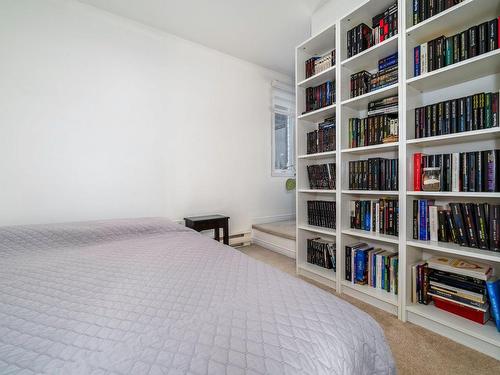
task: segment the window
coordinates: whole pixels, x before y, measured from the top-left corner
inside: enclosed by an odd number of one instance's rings
[[[272,86],[273,93],[272,98],[272,167],[272,176],[295,176],[295,170],[295,97],[293,88],[275,81]]]

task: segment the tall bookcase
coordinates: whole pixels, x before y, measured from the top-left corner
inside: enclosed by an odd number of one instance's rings
[[[346,37],[347,31],[362,22],[371,25],[371,18],[393,4],[395,0],[367,0],[358,7],[297,47],[296,51],[297,111],[297,272],[333,288],[339,293],[353,296],[398,316],[401,320],[415,323],[500,360],[500,335],[492,322],[481,325],[428,305],[411,303],[411,265],[433,256],[444,255],[485,262],[492,265],[500,276],[500,253],[459,246],[449,243],[414,240],[412,234],[412,203],[414,199],[435,199],[438,204],[451,202],[500,203],[500,193],[438,192],[413,192],[413,154],[419,152],[431,154],[500,149],[500,127],[425,138],[415,138],[415,108],[425,105],[487,91],[495,92],[500,90],[500,49],[415,77],[413,73],[413,47],[442,35],[449,36],[500,15],[500,0],[466,0],[420,23],[413,25],[413,0],[398,0],[398,34],[348,59]],[[399,291],[397,295],[367,286],[354,284],[344,278],[345,246],[360,241],[399,254]],[[348,123],[350,117],[365,117],[368,103],[395,94],[399,95],[399,142],[356,148],[348,148]],[[374,199],[391,198],[399,200],[399,237],[350,229],[350,201],[356,199]],[[348,162],[374,157],[399,158],[399,191],[353,191],[348,189]],[[350,74],[363,70],[376,69],[378,60],[398,51],[399,83],[350,99]],[[306,133],[316,128],[317,123],[333,115],[336,119],[336,152],[306,155]],[[337,273],[306,263],[307,238],[318,237],[335,240],[337,249]],[[307,199],[336,200],[336,231],[307,226]],[[336,82],[336,104],[304,115],[305,89],[334,78]],[[336,191],[314,191],[309,189],[306,166],[320,161],[336,162]],[[336,48],[336,66],[308,79],[304,78],[304,62],[309,58]]]

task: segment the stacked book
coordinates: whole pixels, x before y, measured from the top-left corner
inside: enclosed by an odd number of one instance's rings
[[[384,290],[393,294],[398,294],[398,254],[378,248],[377,250],[365,243],[356,243],[345,247],[345,279],[355,284],[365,285]]]
[[[368,103],[368,117],[364,118],[349,118],[349,147],[353,148],[380,144],[385,143],[397,142],[399,129],[398,120],[398,95]]]
[[[379,234],[384,234],[398,236],[399,222],[399,201],[396,199],[381,199],[377,200],[356,200],[350,202],[350,228],[368,231]]]
[[[336,163],[326,163],[328,164],[310,165],[307,166],[307,171],[310,187],[310,189],[331,190],[335,189],[336,183]]]
[[[306,60],[305,65],[305,75],[306,79],[311,77],[324,71],[335,65],[335,49],[322,56],[316,56]]]
[[[467,192],[500,192],[500,150],[485,150],[487,151],[466,152],[446,154],[428,155],[421,153],[415,153],[413,156],[414,178],[414,191],[422,191],[424,187],[422,175],[424,168],[432,167],[436,167],[440,168],[440,191]]]
[[[443,135],[475,130],[485,129],[499,126],[499,92],[489,93],[480,93],[457,99],[453,99],[421,107],[415,109],[415,138],[419,138]]]
[[[497,49],[499,45],[499,37],[498,30],[500,17],[470,28],[451,37],[441,36],[418,46],[414,47],[414,76],[418,76],[474,57]]]
[[[329,201],[311,200],[307,202],[307,206],[308,224],[310,225],[332,229],[336,228],[336,201]]]
[[[349,161],[349,190],[398,190],[398,169],[399,159],[369,158],[371,159],[365,160]]]
[[[372,18],[372,29],[367,24],[362,23],[347,31],[347,49],[348,57],[351,57],[397,34],[398,32],[398,9],[397,2],[396,2],[385,10]]]
[[[413,239],[426,241],[428,240],[432,241],[451,242],[466,247],[479,248],[485,250],[500,251],[500,204],[476,203],[449,203],[448,207],[435,205],[435,201],[426,199],[413,200]]]
[[[351,98],[394,84],[398,81],[398,61],[397,52],[378,61],[378,71],[374,73],[371,73],[367,71],[362,71],[351,75],[350,80],[350,92]]]
[[[439,13],[452,7],[457,4],[458,4],[463,0],[413,0],[413,24],[415,25],[429,18],[434,16]]]
[[[332,151],[336,151],[336,131],[335,118],[334,117],[326,119],[322,123],[318,124],[318,129],[307,133],[307,154],[312,154]]]
[[[319,238],[307,239],[307,262],[327,269],[333,269],[334,272],[336,272],[336,246],[333,242]]]
[[[412,303],[428,304],[432,301],[436,307],[478,323],[483,324],[489,320],[490,315],[489,311],[490,305],[489,300],[498,299],[498,295],[488,295],[487,283],[493,272],[491,266],[477,262],[441,256],[431,258],[426,261],[422,261],[412,266]]]
[[[336,90],[334,81],[328,81],[318,86],[306,88],[306,109],[305,113],[319,109],[334,104],[336,95],[334,90]]]

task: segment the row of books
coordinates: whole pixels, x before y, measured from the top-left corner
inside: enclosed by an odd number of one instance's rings
[[[367,116],[372,116],[386,114],[386,115],[391,114],[398,114],[398,95],[394,95],[392,96],[386,97],[375,101],[369,102]]]
[[[347,53],[349,58],[397,34],[398,32],[398,5],[396,1],[395,3],[385,10],[372,18],[372,29],[364,23],[362,23],[347,31]]]
[[[398,190],[398,173],[399,159],[371,158],[367,160],[350,161],[348,170],[349,176],[349,190]]]
[[[307,202],[307,210],[308,224],[310,225],[332,229],[336,229],[336,201],[329,201],[311,200]]]
[[[397,54],[393,54],[383,59],[379,60],[379,69],[376,73],[371,73],[365,70],[352,74],[350,78],[350,96],[351,98],[362,95],[393,84],[398,81],[398,63]]]
[[[413,201],[413,239],[427,241],[451,242],[466,247],[477,248],[499,252],[500,250],[500,205],[496,204],[480,203],[448,203],[448,207],[435,205],[435,200],[421,199]]]
[[[485,129],[499,126],[499,92],[490,93],[480,93],[457,99],[453,99],[421,107],[415,108],[415,138],[420,138],[450,134],[475,130]]]
[[[305,75],[306,79],[311,77],[324,71],[328,69],[336,64],[335,49],[322,56],[316,56],[306,60],[305,65]]]
[[[325,119],[324,122],[318,124],[318,129],[307,133],[307,154],[312,154],[332,151],[336,151],[336,130],[335,117],[330,117],[332,118]]]
[[[458,4],[463,0],[413,0],[413,24],[415,25],[429,18],[434,16],[439,13],[452,7],[457,4]]]
[[[331,269],[336,273],[336,243],[319,238],[307,239],[307,262],[327,269]]]
[[[478,262],[449,257],[440,256],[431,258],[426,261],[421,261],[411,266],[412,292],[412,302],[426,305],[433,302],[436,307],[483,325],[493,316],[500,332],[499,309],[498,301],[499,295],[499,281],[491,277],[494,271],[490,265]]]
[[[335,81],[328,81],[318,86],[306,88],[306,109],[305,113],[312,111],[331,105],[335,103],[336,94]]]
[[[484,151],[468,152],[445,154],[427,155],[420,153],[413,154],[414,178],[414,191],[420,191],[425,190],[425,169],[431,167],[440,167],[439,178],[440,191],[467,192],[496,192],[500,191],[500,150],[488,150]]]
[[[328,164],[307,165],[307,171],[310,189],[328,190],[332,190],[336,188],[336,163],[326,163]]]
[[[398,142],[398,126],[399,124],[397,115],[391,114],[389,115],[382,115],[370,116],[366,118],[350,118],[348,124],[349,138],[348,136],[349,147],[353,148],[394,142]]]
[[[354,229],[358,229],[380,234],[399,236],[399,203],[397,199],[380,199],[378,200],[356,200],[350,202],[350,227]]]
[[[371,246],[365,243],[357,243],[345,246],[345,279],[355,284],[366,285],[379,289],[381,289],[393,294],[398,294],[398,253],[395,253]]]
[[[441,36],[418,46],[414,47],[414,76],[418,76],[468,59],[488,52],[497,49],[499,45],[499,34],[498,32],[500,17],[470,28],[451,37]]]

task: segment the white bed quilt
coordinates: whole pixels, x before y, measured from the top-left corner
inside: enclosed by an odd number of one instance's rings
[[[365,313],[329,293],[188,229],[164,219],[136,219],[36,226],[0,227],[0,374],[194,374],[395,374],[394,362],[380,326]]]

